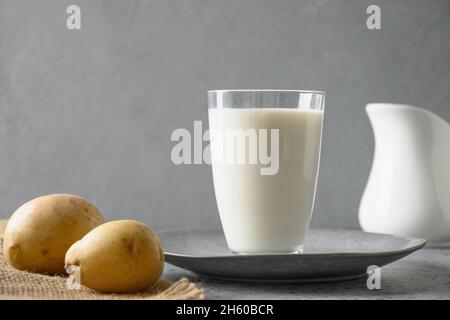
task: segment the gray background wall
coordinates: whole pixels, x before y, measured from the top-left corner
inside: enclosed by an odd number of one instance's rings
[[[0,3],[0,217],[7,217],[23,202],[42,194],[62,192],[80,194],[98,206],[109,219],[134,218],[147,222],[157,229],[187,227],[207,227],[219,224],[209,165],[174,166],[170,160],[170,134],[176,128],[192,128],[194,120],[206,120],[205,91],[216,88],[282,88],[327,90],[327,102],[322,161],[313,224],[317,226],[358,228],[357,213],[359,201],[370,169],[373,149],[372,132],[364,111],[364,104],[375,101],[408,103],[430,109],[450,122],[450,0],[402,0],[383,1],[335,0],[324,1],[268,0],[193,0],[115,1],[7,0]],[[66,30],[66,6],[77,3],[82,9],[82,29],[77,31]],[[369,4],[378,4],[381,8],[382,31],[371,31],[366,28],[366,9]]]

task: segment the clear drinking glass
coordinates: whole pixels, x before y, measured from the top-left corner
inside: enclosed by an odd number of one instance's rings
[[[320,155],[325,96],[325,92],[294,90],[208,90],[208,107],[211,160],[216,199],[222,225],[228,246],[232,252],[248,254],[269,253],[302,253],[306,233],[309,226],[315,197]]]

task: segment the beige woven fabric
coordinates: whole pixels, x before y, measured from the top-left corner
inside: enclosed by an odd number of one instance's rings
[[[2,238],[4,229],[6,224],[6,220],[0,220],[0,299],[30,299],[55,300],[68,299],[91,300],[129,300],[133,299],[162,300],[182,300],[205,299],[204,291],[200,287],[184,278],[173,284],[165,280],[160,280],[153,286],[146,291],[135,294],[106,294],[98,293],[84,287],[78,290],[68,289],[66,285],[67,278],[59,276],[51,276],[26,272],[14,269],[8,265],[3,254]]]

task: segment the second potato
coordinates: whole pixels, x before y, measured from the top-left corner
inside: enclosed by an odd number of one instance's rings
[[[143,223],[131,220],[119,220],[106,223],[94,229],[79,241],[72,245],[66,254],[65,260],[66,270],[70,273],[79,272],[81,284],[95,290],[110,293],[125,293],[141,291],[153,284],[160,278],[164,265],[164,253],[159,239],[153,231]]]

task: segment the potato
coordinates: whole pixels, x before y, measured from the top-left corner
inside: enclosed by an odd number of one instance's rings
[[[81,238],[91,230],[105,221],[98,209],[81,197],[67,194],[53,194],[39,197],[24,204],[16,210],[9,220],[5,229],[3,244],[3,251],[8,263],[16,269],[42,273],[54,274],[65,273],[64,263],[65,255],[70,246]]]
[[[69,249],[65,258],[67,272],[71,275],[72,280],[78,279],[80,284],[95,290],[107,293],[131,293],[146,289],[160,278],[164,265],[164,256],[160,241],[156,234],[144,224],[136,221],[128,220],[119,220],[106,223],[94,229]]]

